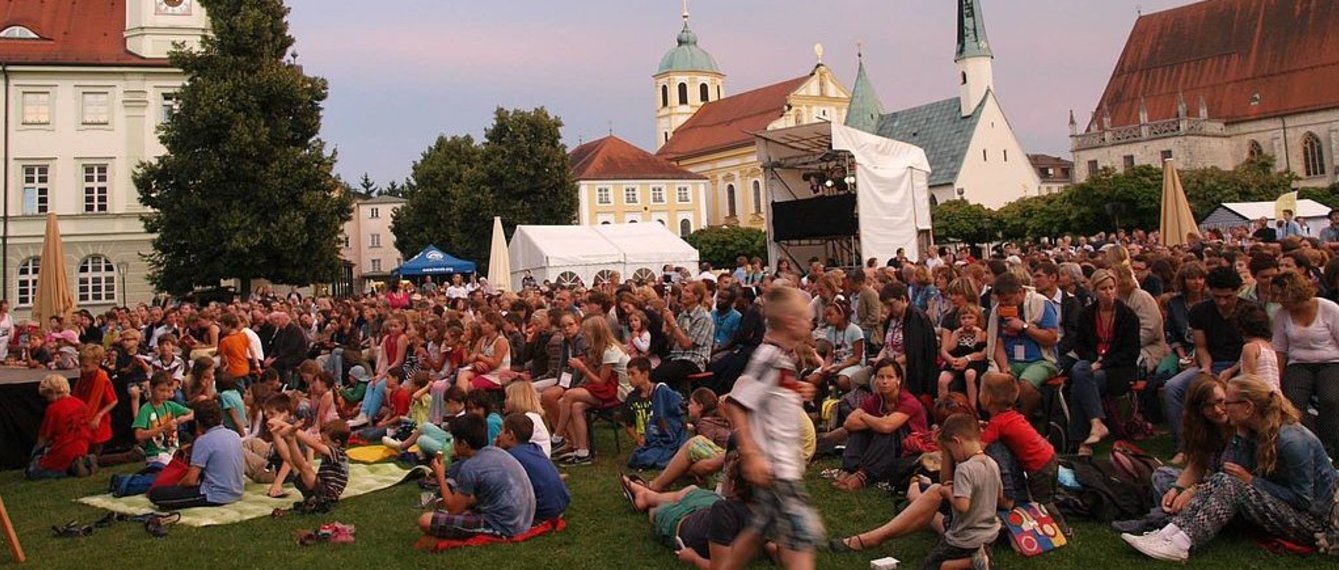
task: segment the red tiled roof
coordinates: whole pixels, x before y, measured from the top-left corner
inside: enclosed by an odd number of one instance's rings
[[[753,133],[765,130],[769,124],[781,117],[785,110],[788,96],[810,79],[807,75],[710,102],[703,106],[687,121],[677,129],[666,144],[656,154],[670,161],[721,150],[744,144],[754,145]]]
[[[569,154],[569,163],[577,180],[660,180],[703,179],[706,178],[679,167],[612,135],[577,146]]]
[[[167,66],[168,60],[144,58],[127,51],[124,34],[126,23],[126,0],[0,0],[0,30],[16,25],[25,26],[43,39],[0,39],[0,62],[11,64],[58,64]]]
[[[1097,107],[1091,130],[1101,125],[1104,109],[1110,112],[1112,126],[1138,125],[1141,97],[1146,103],[1149,121],[1177,118],[1178,93],[1185,99],[1190,117],[1198,116],[1200,97],[1206,102],[1209,118],[1233,122],[1339,107],[1339,3],[1332,0],[1207,0],[1140,17],[1135,25],[1111,79]],[[1258,104],[1251,103],[1258,92]]]

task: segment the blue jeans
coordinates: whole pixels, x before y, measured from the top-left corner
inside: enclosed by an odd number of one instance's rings
[[[1106,391],[1107,375],[1105,370],[1093,371],[1091,362],[1080,360],[1072,368],[1070,377],[1072,381],[1071,394],[1073,401],[1070,434],[1075,441],[1081,442],[1086,440],[1091,430],[1091,419],[1104,419],[1105,415],[1102,405],[1102,394]]]
[[[1002,441],[995,441],[985,448],[986,454],[998,464],[1004,496],[1016,502],[1030,502],[1031,500],[1025,472],[1015,456]]]
[[[361,411],[370,419],[375,418],[382,406],[385,394],[387,379],[374,380],[369,384],[361,404]]]
[[[1201,372],[1201,368],[1192,366],[1174,376],[1165,383],[1165,402],[1166,418],[1169,425],[1173,440],[1179,451],[1181,432],[1181,425],[1186,395],[1192,382]],[[1233,361],[1213,361],[1211,369],[1215,375],[1237,364]]]
[[[34,480],[49,479],[64,478],[69,476],[68,471],[57,471],[45,469],[38,464],[43,455],[38,455],[33,457],[31,462],[24,472],[25,476],[28,480]]]

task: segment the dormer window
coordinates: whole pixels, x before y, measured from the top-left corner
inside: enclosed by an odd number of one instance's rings
[[[0,30],[0,39],[17,39],[34,40],[41,39],[40,36],[28,28],[20,25],[15,25]]]

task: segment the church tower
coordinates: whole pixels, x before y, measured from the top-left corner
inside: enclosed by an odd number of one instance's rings
[[[182,42],[190,46],[196,45],[208,29],[208,19],[198,0],[126,0],[126,48],[136,55],[147,58],[166,58],[176,42]]]
[[[846,126],[870,133],[876,133],[884,111],[880,100],[872,84],[867,75],[863,62],[863,49],[859,49],[858,54],[858,68],[845,121]]]
[[[980,0],[959,0],[958,5],[957,51],[955,59],[960,81],[960,112],[963,117],[970,116],[985,97],[986,92],[993,89],[993,72],[992,65],[993,57],[985,31],[984,16],[980,7]]]
[[[677,38],[677,45],[663,56],[654,79],[657,108],[656,116],[657,150],[668,141],[676,129],[689,119],[701,106],[725,96],[725,75],[721,73],[713,57],[706,51],[698,46],[697,35],[689,28],[689,14],[685,0],[683,15],[683,27]]]

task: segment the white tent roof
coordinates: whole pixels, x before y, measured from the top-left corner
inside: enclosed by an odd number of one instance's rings
[[[668,264],[696,269],[699,258],[698,251],[659,223],[635,223],[594,226],[518,226],[509,245],[512,277],[518,281],[527,269],[540,281],[547,280],[556,281],[563,272],[575,273],[587,285],[593,284],[595,275],[602,271],[618,271],[624,279],[631,278],[637,270],[645,268],[658,273],[663,265]]]
[[[1245,202],[1223,203],[1222,206],[1240,215],[1249,220],[1255,220],[1262,218],[1273,220],[1275,216],[1275,201],[1260,201],[1258,202]],[[1296,217],[1306,218],[1327,217],[1330,210],[1329,207],[1310,199],[1300,199],[1296,201],[1297,207],[1294,213]]]

